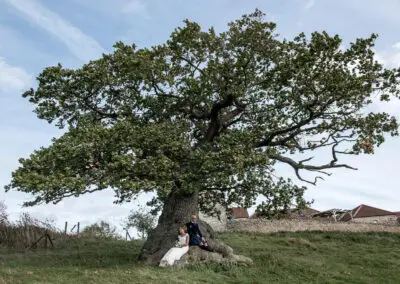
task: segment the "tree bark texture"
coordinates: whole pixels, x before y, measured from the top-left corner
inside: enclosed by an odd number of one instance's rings
[[[177,239],[179,227],[185,227],[185,224],[190,221],[191,215],[198,215],[198,193],[187,195],[170,195],[164,203],[162,214],[160,215],[157,227],[151,232],[140,253],[139,259],[151,265],[157,265],[166,252],[172,247],[174,246]]]

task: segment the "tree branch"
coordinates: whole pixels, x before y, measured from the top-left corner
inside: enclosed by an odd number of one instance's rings
[[[206,141],[212,141],[214,137],[218,135],[218,133],[220,126],[220,122],[218,118],[219,112],[222,109],[232,105],[234,100],[233,95],[229,95],[224,99],[214,104],[210,112],[210,117],[209,115],[210,121],[209,126],[206,133],[205,137]]]
[[[179,96],[174,95],[171,93],[166,93],[162,90],[159,87],[155,81],[155,78],[153,73],[152,76],[152,84],[151,84],[156,95],[156,96],[163,97],[174,98],[179,99]]]
[[[271,142],[276,136],[292,132],[293,131],[298,131],[300,132],[294,135],[294,136],[300,133],[305,130],[299,130],[301,127],[306,125],[315,119],[322,115],[329,105],[330,105],[336,100],[332,99],[328,100],[325,104],[322,105],[320,110],[316,112],[311,108],[315,106],[319,103],[319,102],[317,98],[316,97],[309,105],[305,106],[309,113],[309,117],[291,126],[284,129],[278,130],[269,134],[267,138],[262,140],[255,144],[255,148],[258,148],[267,146],[271,146]],[[311,130],[313,129],[312,127]]]
[[[93,193],[97,191],[104,190],[101,188],[95,188],[90,190],[88,189],[83,191],[78,193],[78,194],[75,192],[71,192],[67,194],[63,194],[62,196],[58,196],[53,198],[47,199],[45,197],[45,203],[49,203],[52,202],[53,204],[57,204],[65,198],[75,196],[76,198],[79,194],[80,195],[88,193]]]
[[[305,165],[304,162],[311,161],[312,157],[297,162],[290,158],[283,156],[279,154],[267,154],[272,159],[285,163],[289,165],[294,169],[296,174],[299,179],[303,181],[311,184],[316,185],[317,179],[324,179],[321,177],[316,177],[314,182],[303,179],[298,172],[302,169],[319,172],[327,175],[331,175],[329,173],[321,171],[325,169],[338,168],[346,168],[354,170],[358,169],[345,164],[336,164],[337,160],[338,161],[335,148],[339,143],[337,140],[332,147],[332,159],[329,163],[322,165],[317,166],[311,165]]]
[[[199,68],[200,62],[197,66],[192,63],[189,59],[183,57],[179,57],[179,58],[187,63],[193,68],[194,68],[194,71],[199,71],[197,72],[201,73],[201,75],[205,76],[205,74],[203,70]]]
[[[91,105],[89,101],[88,102],[89,98],[93,96],[92,92],[89,96],[84,97],[83,100],[84,105],[90,110],[96,113],[100,116],[100,119],[107,118],[114,118],[114,119],[118,117],[119,116],[115,113],[108,113],[104,112],[95,106]]]

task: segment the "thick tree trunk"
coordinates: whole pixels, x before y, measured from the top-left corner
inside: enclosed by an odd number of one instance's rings
[[[142,249],[139,259],[142,260],[151,265],[157,265],[165,253],[172,247],[173,247],[177,239],[178,231],[179,227],[184,227],[186,223],[190,221],[191,215],[198,215],[198,194],[192,194],[183,196],[181,195],[170,195],[164,203],[163,210],[157,226],[149,236]]]
[[[145,243],[140,254],[139,259],[150,265],[158,265],[161,259],[170,248],[173,247],[177,239],[178,231],[179,227],[184,227],[190,220],[191,215],[198,215],[198,193],[184,196],[178,195],[171,195],[164,203],[164,207],[157,226],[152,232]],[[248,265],[252,263],[252,260],[246,257],[233,254],[233,249],[223,243],[216,240],[214,232],[210,225],[201,220],[198,220],[199,225],[203,236],[207,241],[210,246],[216,252],[208,252],[197,247],[190,248],[188,255],[184,256],[184,262],[192,262],[205,261],[221,263],[226,262],[231,264],[234,263],[240,265]]]

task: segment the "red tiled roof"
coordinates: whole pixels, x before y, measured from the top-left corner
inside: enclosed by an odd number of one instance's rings
[[[396,215],[396,213],[370,206],[362,204],[355,208],[351,211],[353,218],[357,218],[372,217],[381,216]],[[346,213],[341,220],[342,221],[347,221],[351,219],[351,218],[350,214]]]
[[[243,208],[232,208],[231,211],[231,216],[235,217],[236,218],[249,218],[249,213],[248,215],[247,209]]]
[[[394,212],[392,212],[385,210],[362,204],[354,209],[353,210],[353,219],[354,217],[358,218],[367,217],[381,216],[394,215]]]

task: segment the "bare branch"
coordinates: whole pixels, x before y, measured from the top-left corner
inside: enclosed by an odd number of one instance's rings
[[[315,177],[314,181],[313,182],[302,178],[299,173],[299,169],[295,169],[295,172],[298,179],[304,182],[314,185],[316,185],[318,179],[320,179],[324,180],[323,178],[319,176]]]
[[[309,161],[313,159],[315,157],[311,157],[306,159],[305,159],[298,162],[300,165],[303,165],[303,163]]]
[[[345,164],[336,164],[337,158],[335,148],[338,144],[338,140],[332,147],[332,156],[333,158],[331,162],[327,164],[317,166],[304,164],[304,162],[311,161],[312,157],[297,162],[290,158],[283,156],[279,154],[267,154],[270,158],[287,164],[291,166],[295,171],[297,177],[301,180],[308,183],[315,185],[318,179],[324,179],[321,177],[316,177],[314,182],[306,180],[301,177],[299,172],[301,169],[318,172],[328,175],[332,175],[321,170],[335,168],[346,168],[356,170],[358,169]]]
[[[346,168],[356,170],[358,169],[345,164],[334,164],[330,163],[318,166],[300,164],[300,163],[295,161],[291,158],[285,157],[279,154],[267,154],[270,158],[290,165],[294,168],[309,170],[314,171],[326,169],[335,168]]]
[[[356,153],[353,151],[340,151],[336,150],[337,155],[338,154],[353,155]]]
[[[331,173],[330,173],[320,170],[315,171],[323,174],[324,174],[328,176],[331,176],[333,174]]]

